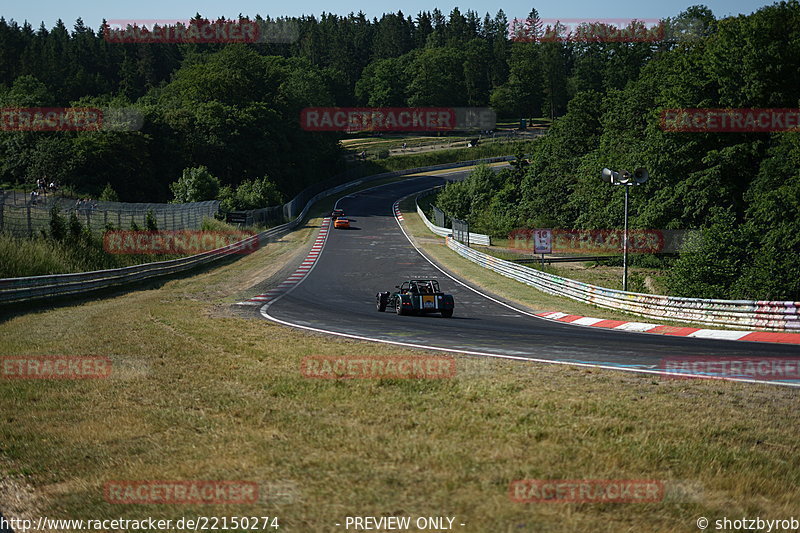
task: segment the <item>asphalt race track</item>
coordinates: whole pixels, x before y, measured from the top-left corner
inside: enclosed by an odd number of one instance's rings
[[[257,309],[265,317],[286,324],[359,337],[467,352],[575,363],[589,363],[635,370],[658,369],[663,358],[692,356],[711,357],[799,357],[800,347],[793,345],[676,337],[606,330],[558,323],[530,316],[526,311],[512,309],[455,282],[435,267],[416,250],[401,229],[392,213],[392,205],[398,198],[444,183],[444,178],[428,176],[387,185],[343,198],[338,203],[351,221],[351,230],[331,230],[318,262],[303,281],[286,294]],[[383,313],[376,311],[375,294],[379,291],[390,291],[404,280],[411,278],[438,278],[443,291],[453,294],[456,306],[454,316],[448,319],[436,315],[420,316],[397,316],[391,308]],[[466,174],[450,172],[450,177]]]

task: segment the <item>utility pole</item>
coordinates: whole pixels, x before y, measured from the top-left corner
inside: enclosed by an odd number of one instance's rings
[[[640,166],[632,174],[625,170],[617,172],[604,167],[600,178],[612,185],[623,185],[625,190],[624,199],[624,223],[623,246],[623,291],[627,291],[628,249],[628,217],[629,187],[641,185],[649,179],[648,171]]]

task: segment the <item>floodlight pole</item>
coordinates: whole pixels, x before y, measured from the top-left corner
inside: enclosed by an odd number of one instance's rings
[[[626,183],[624,186],[625,193],[624,200],[624,224],[623,247],[623,291],[627,291],[627,273],[628,267],[627,263],[628,251],[628,201],[629,187]]]
[[[650,178],[645,168],[639,167],[632,174],[626,171],[616,172],[604,167],[600,178],[612,185],[619,185],[623,186],[625,191],[624,202],[624,222],[623,245],[623,291],[627,291],[628,251],[628,217],[629,187],[645,183]]]

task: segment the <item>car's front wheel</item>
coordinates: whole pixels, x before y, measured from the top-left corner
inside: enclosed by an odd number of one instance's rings
[[[384,293],[378,293],[376,299],[376,307],[379,312],[383,312],[386,310],[388,298],[388,294]]]
[[[405,311],[403,310],[402,303],[401,299],[398,298],[396,301],[396,305],[395,310],[397,315],[404,315]]]

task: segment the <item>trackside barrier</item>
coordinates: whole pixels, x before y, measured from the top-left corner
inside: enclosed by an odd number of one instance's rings
[[[418,202],[420,198],[433,194],[440,186],[418,195],[415,200],[416,208],[418,214],[430,231],[439,236],[446,237],[452,236],[452,229],[434,225],[427,217]],[[489,235],[474,233],[470,232],[469,235],[470,239],[470,243],[475,244],[488,246],[491,245],[491,239]]]
[[[451,238],[447,238],[447,246],[463,257],[483,267],[547,293],[564,297],[605,308],[624,311],[648,317],[684,322],[701,323],[740,328],[758,328],[783,331],[800,332],[800,302],[784,301],[758,301],[705,299],[652,295],[615,290],[592,285],[550,274],[494,257],[467,247]]]
[[[304,207],[294,220],[221,248],[182,258],[166,261],[148,263],[127,267],[89,272],[0,279],[0,305],[17,302],[31,301],[82,293],[112,287],[116,287],[148,279],[171,275],[202,265],[211,263],[254,244],[256,238],[260,247],[301,225],[310,208],[317,200],[358,184],[391,176],[400,176],[424,171],[473,165],[479,162],[493,162],[514,159],[513,157],[496,157],[485,160],[481,160],[419,168],[370,176],[339,185],[333,188],[319,192],[308,199]]]

